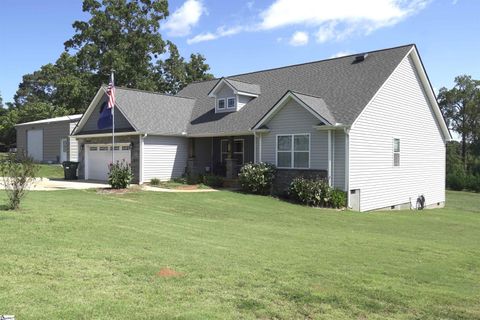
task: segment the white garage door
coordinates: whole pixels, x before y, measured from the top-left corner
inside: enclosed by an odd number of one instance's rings
[[[91,144],[85,146],[86,151],[85,162],[85,179],[106,181],[108,178],[109,166],[112,161],[112,144]],[[128,163],[131,164],[131,159],[130,144],[115,144],[115,162],[124,160]]]
[[[37,129],[35,130],[28,130],[27,133],[27,150],[28,156],[32,158],[36,161],[42,161],[43,159],[43,130],[41,129]]]

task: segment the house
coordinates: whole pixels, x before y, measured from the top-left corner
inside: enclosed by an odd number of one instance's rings
[[[35,161],[49,163],[61,163],[64,161],[77,161],[78,153],[78,145],[76,139],[70,136],[77,123],[82,115],[80,114],[39,120],[15,125],[16,135],[17,152],[23,153],[33,158]]]
[[[349,208],[361,211],[390,208],[409,208],[416,205],[419,197],[424,196],[426,207],[442,207],[445,200],[445,142],[451,139],[415,44],[371,52],[232,76],[190,84],[174,96],[117,87],[115,119],[115,157],[131,163],[136,182],[143,183],[155,178],[166,180],[180,176],[187,171],[192,174],[213,173],[230,179],[235,178],[241,165],[248,162],[267,162],[275,164],[278,169],[275,185],[277,192],[285,191],[294,176],[323,177],[333,186],[347,192]],[[98,129],[98,119],[106,102],[105,88],[101,87],[73,133],[79,142],[80,175],[86,179],[105,180],[111,157],[111,129]]]

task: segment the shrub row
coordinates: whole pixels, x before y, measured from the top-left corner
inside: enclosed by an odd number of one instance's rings
[[[462,172],[457,172],[455,173],[451,173],[447,175],[447,188],[458,191],[467,190],[478,192],[480,192],[480,175],[466,174]]]
[[[327,184],[329,183],[323,179],[318,178],[314,179],[308,179],[301,177],[297,177],[291,182],[288,193],[291,199],[299,203],[310,206],[321,207],[341,208],[346,206],[346,194],[342,190],[333,188]]]

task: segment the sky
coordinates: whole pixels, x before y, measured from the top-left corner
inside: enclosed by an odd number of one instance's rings
[[[478,16],[480,9],[480,0],[250,0],[171,0],[169,4],[170,15],[167,20],[162,22],[161,33],[165,40],[172,40],[179,48],[181,54],[186,57],[197,52],[205,56],[213,74],[218,77],[284,66],[413,43],[417,46],[434,89],[453,86],[455,75],[467,74],[480,80],[480,20]],[[86,20],[89,16],[82,12],[82,0],[0,0],[0,92],[5,102],[12,101],[23,75],[37,70],[43,65],[55,61],[64,49],[63,43],[74,34],[72,23],[76,20]]]

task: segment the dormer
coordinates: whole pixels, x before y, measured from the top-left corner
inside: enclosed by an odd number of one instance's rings
[[[221,78],[207,96],[215,98],[215,112],[218,113],[238,111],[250,101],[260,95],[260,86],[258,85],[236,80],[224,78]]]

